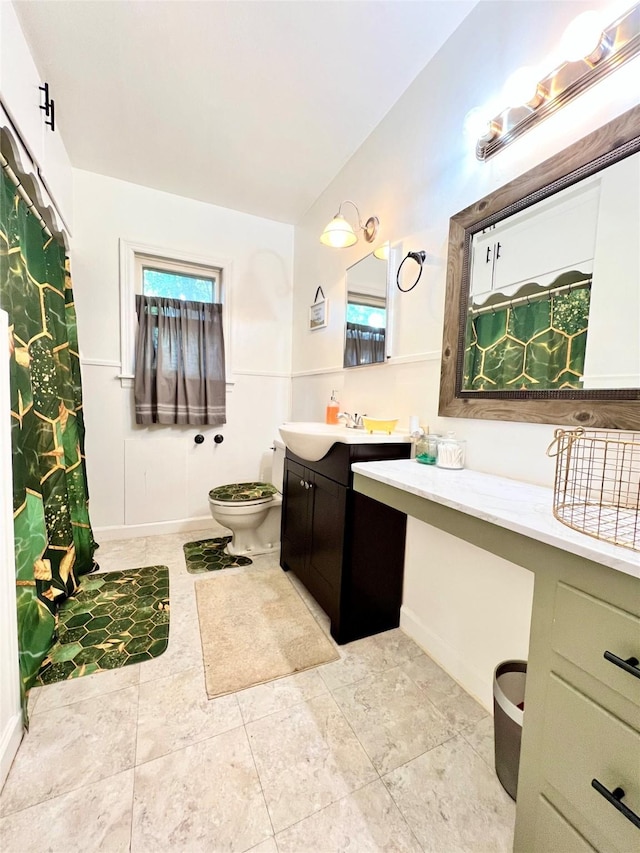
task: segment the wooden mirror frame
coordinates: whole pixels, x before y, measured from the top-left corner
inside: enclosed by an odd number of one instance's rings
[[[439,406],[440,416],[560,424],[595,428],[640,430],[640,389],[610,389],[482,392],[461,390],[470,271],[471,242],[474,233],[539,200],[640,149],[640,106],[637,106],[452,217],[450,221]]]

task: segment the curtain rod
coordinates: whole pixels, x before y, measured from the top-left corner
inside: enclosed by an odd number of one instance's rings
[[[491,305],[483,306],[476,308],[470,305],[469,312],[471,315],[476,316],[487,313],[495,313],[495,311],[507,307],[514,307],[518,305],[544,300],[563,292],[567,292],[582,287],[590,285],[593,277],[589,276],[584,279],[567,285],[565,285],[509,300],[509,299]]]
[[[21,197],[25,202],[28,208],[38,221],[42,227],[44,231],[49,237],[54,237],[34,202],[30,198],[20,180],[17,176],[4,156],[0,152],[0,165],[16,188]]]

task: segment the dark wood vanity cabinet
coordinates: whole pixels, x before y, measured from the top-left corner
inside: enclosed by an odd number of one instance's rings
[[[316,462],[303,460],[287,450],[285,462],[281,539],[281,567],[294,572],[330,617],[332,637],[341,644],[399,626],[405,545],[406,515],[352,490],[352,462],[409,458],[410,443],[386,444],[346,444],[336,443],[324,458]]]

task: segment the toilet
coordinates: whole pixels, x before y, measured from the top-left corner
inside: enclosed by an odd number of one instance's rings
[[[280,526],[285,445],[277,438],[274,442],[271,482],[248,482],[218,486],[209,492],[209,504],[212,517],[221,525],[232,531],[232,538],[226,547],[228,553],[234,556],[249,556],[269,553],[278,549],[280,542]]]

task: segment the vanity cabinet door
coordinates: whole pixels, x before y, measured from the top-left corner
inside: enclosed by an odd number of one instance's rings
[[[307,560],[310,503],[309,496],[310,491],[307,487],[309,471],[291,460],[286,460],[283,481],[283,503],[281,537],[281,561],[286,568],[294,571],[301,581],[306,585],[308,581]]]
[[[309,588],[318,602],[332,618],[332,626],[339,617],[339,608],[343,555],[347,488],[314,472],[311,479],[310,498],[311,504],[309,530]]]
[[[387,445],[337,443],[321,461],[308,463],[287,451],[283,483],[283,500],[281,530],[281,566],[286,571],[292,570],[331,619],[331,634],[338,644],[342,644],[398,626],[402,592],[406,515],[354,492],[351,486],[351,462],[356,461],[371,461],[377,458],[407,458],[410,450],[409,444]]]

